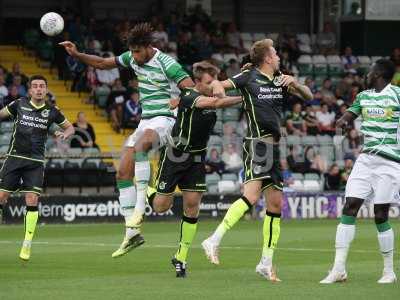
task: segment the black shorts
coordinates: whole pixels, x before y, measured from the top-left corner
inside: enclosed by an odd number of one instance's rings
[[[205,154],[196,154],[184,152],[171,147],[166,147],[161,152],[158,171],[156,179],[156,183],[157,193],[162,194],[173,194],[177,185],[182,191],[206,192],[205,173],[206,175],[204,162],[205,158]]]
[[[244,184],[245,183],[256,180],[262,180],[262,191],[271,186],[279,190],[283,190],[283,179],[280,164],[280,155],[279,144],[273,142],[268,139],[246,139],[245,137],[243,145],[243,156],[245,176]]]
[[[5,160],[0,172],[0,191],[4,191],[12,193],[18,191],[20,192],[41,194],[43,185],[44,173],[44,163],[42,162],[29,160],[29,159],[18,158],[9,156]]]

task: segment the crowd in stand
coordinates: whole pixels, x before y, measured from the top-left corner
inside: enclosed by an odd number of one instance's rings
[[[206,59],[212,60],[222,68],[219,79],[223,80],[240,72],[240,58],[248,52],[248,46],[244,42],[234,22],[225,24],[211,19],[198,5],[190,14],[185,15],[177,11],[169,13],[167,18],[153,15],[149,18],[155,30],[154,37],[156,47],[176,58],[190,73],[193,62]],[[294,96],[289,98],[285,108],[282,128],[286,131],[285,135],[303,137],[316,136],[335,136],[335,122],[353,102],[357,94],[365,88],[365,73],[359,73],[359,60],[352,52],[352,47],[346,46],[341,54],[343,76],[332,78],[327,76],[322,80],[308,76],[301,78],[312,91],[315,97],[311,100],[304,102]],[[105,110],[115,131],[119,132],[122,128],[135,128],[140,120],[141,110],[139,102],[138,83],[132,71],[115,68],[111,70],[95,70],[68,56],[62,48],[55,46],[54,64],[57,68],[60,79],[69,78],[73,80],[72,90],[88,91],[90,95],[88,101]],[[286,184],[290,185],[293,181],[293,173],[316,173],[325,178],[324,188],[328,190],[343,189],[352,166],[359,153],[362,142],[357,130],[357,124],[348,127],[342,144],[344,149],[342,157],[336,157],[340,162],[331,161],[321,154],[317,146],[292,145],[288,147],[288,155],[280,160]],[[136,21],[127,20],[115,23],[109,21],[101,22],[93,18],[84,23],[79,16],[65,15],[66,30],[56,43],[62,40],[70,40],[76,43],[80,49],[87,53],[107,57],[117,55],[127,50],[125,40],[128,30]],[[240,114],[234,125],[227,123],[222,124],[223,149],[211,148],[208,155],[206,169],[209,174],[240,173],[242,166],[240,153],[243,136],[246,132],[244,116]],[[286,30],[276,37],[275,45],[281,58],[282,72],[300,76],[297,65],[299,57],[305,52],[304,48],[295,35]],[[10,77],[0,69],[0,105],[26,93],[26,78],[20,75],[17,64]],[[336,36],[331,23],[326,23],[322,32],[318,33],[312,51],[323,55],[338,54]],[[400,84],[400,48],[394,50],[391,56],[397,67],[394,84]],[[232,53],[236,55],[225,62],[215,60],[215,53],[220,54]]]

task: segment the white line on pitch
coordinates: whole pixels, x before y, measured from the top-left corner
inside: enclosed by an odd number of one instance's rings
[[[100,247],[114,247],[119,246],[119,244],[109,243],[70,242],[60,242],[38,241],[34,241],[33,244],[43,245],[58,246],[77,246]],[[303,248],[294,248],[280,247],[276,250],[299,252],[334,252],[335,250],[334,248],[330,249],[325,249]],[[241,250],[260,250],[261,248],[256,247],[236,246],[221,246],[220,249]],[[178,245],[144,245],[139,248],[176,248]],[[357,253],[375,253],[379,250],[367,250],[355,249],[350,252]],[[0,242],[0,244],[22,244],[18,241],[11,241],[5,240]],[[200,249],[202,247],[199,245],[194,245],[190,248]]]

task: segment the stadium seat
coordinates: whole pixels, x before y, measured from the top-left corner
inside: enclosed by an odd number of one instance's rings
[[[313,63],[314,67],[314,75],[317,76],[325,76],[328,74],[328,70],[327,63],[325,56],[321,55],[314,55],[312,58]]]
[[[301,180],[294,180],[293,184],[289,185],[289,187],[297,191],[303,191],[304,189],[303,181]]]
[[[293,173],[292,175],[294,180],[304,180],[304,175],[301,173]]]
[[[251,33],[246,32],[242,32],[241,31],[240,36],[243,42],[253,42],[253,37]]]
[[[321,191],[321,185],[319,181],[315,180],[304,180],[303,183],[303,187],[304,191],[310,192],[314,192]]]
[[[312,60],[310,55],[301,55],[298,60],[298,67],[300,74],[300,76],[303,76],[312,75],[313,71],[313,69]]]
[[[116,171],[113,164],[111,163],[100,162],[98,170],[99,170],[99,183],[101,188],[106,187],[115,187],[116,185],[116,181],[115,177]]]
[[[218,185],[216,184],[210,184],[212,185],[207,185],[207,192],[212,195],[217,195],[219,194]]]
[[[307,145],[316,145],[317,143],[317,138],[314,136],[308,135],[310,136],[306,136],[302,137],[302,144]]]
[[[316,180],[316,181],[320,180],[320,176],[318,174],[314,173],[307,173],[305,174],[304,175],[304,180]]]
[[[234,193],[238,190],[237,185],[234,181],[228,180],[222,180],[218,182],[218,192],[221,194],[236,194]]]
[[[177,43],[172,41],[171,40],[168,44],[168,48],[175,52],[177,51]]]
[[[1,124],[0,122],[1,127],[0,125],[0,132],[3,133],[11,132],[13,131],[14,123],[12,122],[2,122]]]
[[[222,54],[218,53],[213,53],[211,57],[213,59],[219,62],[223,62],[224,60]]]
[[[307,44],[300,44],[299,46],[299,50],[303,53],[307,54],[311,54],[313,52],[311,46]]]
[[[244,41],[243,43],[243,47],[248,51],[250,50],[253,43],[252,41]]]
[[[62,192],[64,187],[64,169],[63,164],[55,160],[51,160],[47,162],[45,169],[43,186],[46,191],[48,187],[52,188],[58,188],[58,190]]]
[[[317,136],[317,138],[318,144],[322,146],[322,145],[327,146],[333,146],[333,138],[331,136],[327,135],[321,135]]]
[[[0,146],[0,155],[2,155],[6,153],[7,153],[9,146],[5,145],[4,146]]]
[[[229,63],[230,60],[233,59],[237,61],[238,61],[238,58],[236,54],[232,53],[228,53],[223,55],[223,60],[225,64]]]
[[[100,154],[100,150],[97,148],[84,148],[83,151],[84,154],[95,155],[96,155]]]
[[[234,108],[227,108],[223,110],[222,122],[223,120],[224,122],[231,121],[238,121],[239,119],[240,112],[238,109]]]
[[[218,135],[221,135],[223,132],[223,126],[222,121],[217,121],[213,129],[213,132]]]
[[[332,76],[340,76],[342,75],[344,70],[343,67],[340,57],[337,55],[328,55],[326,59],[327,59],[327,61],[329,69],[329,75]]]
[[[279,38],[279,33],[268,33],[266,36],[266,38],[273,40],[275,44],[278,40]]]
[[[301,143],[301,138],[298,136],[294,135],[291,135],[287,136],[287,145],[300,145]]]
[[[253,36],[254,41],[262,40],[266,38],[266,34],[261,32],[257,33],[254,33]]]
[[[218,183],[221,179],[220,175],[216,173],[211,173],[213,174],[207,174],[206,177],[206,183],[207,185],[218,184]]]
[[[208,145],[212,146],[213,145],[222,145],[222,138],[220,136],[216,135],[211,135],[209,141],[208,140]]]
[[[335,157],[334,147],[332,146],[321,146],[319,150],[319,152],[323,158],[324,157],[328,162],[330,162],[334,161]]]
[[[368,56],[358,56],[359,64],[360,64],[357,70],[359,74],[366,74],[368,71],[372,63],[371,58]]]
[[[378,60],[384,57],[380,56],[371,56],[371,62],[374,63]]]
[[[99,192],[100,187],[99,180],[99,175],[101,175],[98,169],[98,164],[95,162],[89,160],[85,160],[82,164],[81,171],[80,169],[82,181],[80,185],[87,187],[97,187],[97,188]]]
[[[300,43],[304,45],[311,45],[311,39],[309,34],[305,33],[298,33],[296,36]]]
[[[341,160],[337,160],[334,162],[338,165],[339,169],[343,169],[345,165],[345,164],[344,160],[343,160],[339,159]]]
[[[110,90],[106,85],[104,85],[97,87],[95,90],[95,96],[97,104],[100,108],[105,108],[107,103],[108,97],[111,91]]]
[[[80,148],[71,148],[67,150],[68,154],[68,155],[73,156],[77,156],[81,155],[82,151],[82,149]]]
[[[220,179],[225,180],[229,180],[235,182],[239,181],[238,180],[237,174],[231,173],[224,173],[226,174],[222,174],[222,178]]]

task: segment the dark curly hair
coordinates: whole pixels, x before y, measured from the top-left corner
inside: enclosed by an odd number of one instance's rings
[[[150,23],[140,23],[136,25],[129,31],[127,38],[127,42],[129,47],[145,46],[146,47],[152,44],[153,40],[153,29]]]

